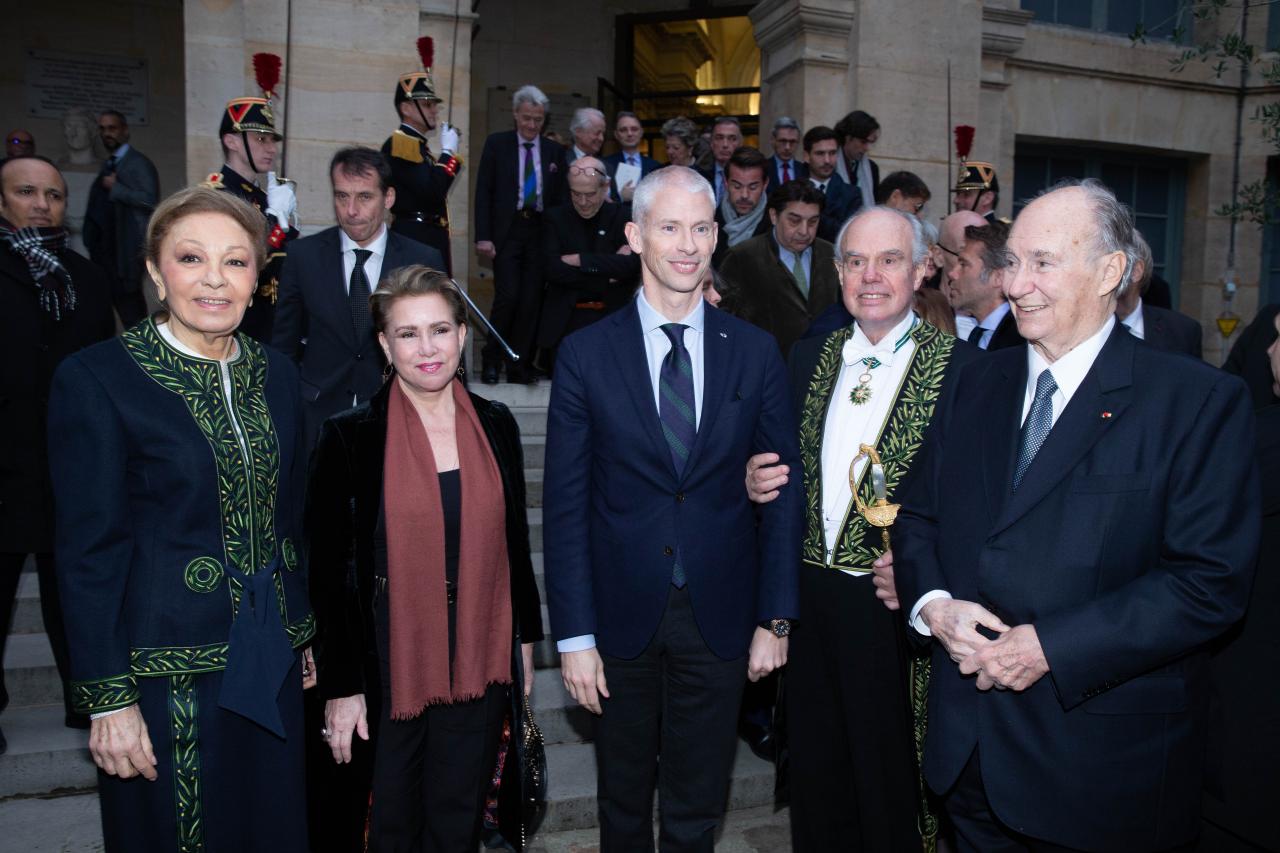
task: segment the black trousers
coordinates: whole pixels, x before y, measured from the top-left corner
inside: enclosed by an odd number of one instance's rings
[[[852,577],[837,570],[804,566],[800,567],[800,619],[791,637],[785,688],[787,735],[790,746],[791,824],[794,851],[867,851],[871,853],[917,853],[921,848],[917,819],[919,789],[908,688],[906,641],[899,616],[887,610],[875,596],[871,577]]]
[[[494,300],[489,319],[496,330],[520,356],[522,365],[528,365],[532,360],[535,337],[544,291],[544,266],[541,215],[536,213],[527,218],[517,212],[494,260]],[[500,364],[506,357],[497,340],[489,339],[481,351],[484,365]]]
[[[957,853],[1083,853],[1078,849],[1058,845],[1018,833],[999,820],[992,810],[986,795],[982,776],[979,749],[975,748],[960,776],[945,798],[946,811],[954,827]],[[1189,853],[1196,848],[1191,844],[1165,850],[1160,853]],[[1052,808],[1052,803],[1046,803],[1046,808]]]
[[[610,696],[596,725],[601,853],[654,851],[652,820],[655,783],[659,795],[660,823],[659,847],[665,853],[713,850],[715,835],[725,809],[736,746],[736,724],[747,660],[743,657],[723,661],[711,652],[702,638],[694,618],[688,589],[671,588],[665,613],[652,640],[640,657],[629,660],[602,655]]]
[[[35,558],[38,576],[43,621],[61,681],[65,708],[68,715],[73,714],[69,688],[69,660],[66,636],[56,576],[53,553],[36,553]],[[7,552],[0,554],[0,660],[2,660],[11,626],[19,579],[28,554]],[[9,697],[2,670],[0,670],[0,712],[8,705]]]
[[[424,713],[410,720],[389,720],[390,696],[385,692],[374,763],[373,792],[369,846],[370,853],[461,853],[478,849],[484,800],[491,784],[508,696],[507,686],[490,685],[484,697],[473,701],[428,707]]]

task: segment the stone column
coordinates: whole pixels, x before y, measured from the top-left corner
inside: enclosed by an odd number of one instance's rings
[[[832,124],[849,110],[846,97],[848,74],[854,63],[856,44],[853,39],[854,3],[849,0],[762,0],[749,13],[760,50],[761,80],[760,124],[763,136],[779,115],[790,115],[804,128],[822,124]]]

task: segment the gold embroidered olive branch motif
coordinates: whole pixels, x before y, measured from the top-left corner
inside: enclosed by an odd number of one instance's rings
[[[806,533],[802,548],[802,559],[820,564],[825,562],[821,508],[821,447],[826,414],[842,362],[842,348],[852,334],[852,327],[847,327],[828,336],[815,365],[802,408],[799,435],[804,482],[806,487]]]
[[[86,681],[74,681],[70,683],[72,705],[77,712],[85,714],[97,713],[115,710],[137,703],[141,697],[134,676],[127,673],[102,679]]]
[[[180,853],[197,853],[204,850],[197,705],[192,675],[184,674],[170,677],[169,711],[172,736],[176,822]]]

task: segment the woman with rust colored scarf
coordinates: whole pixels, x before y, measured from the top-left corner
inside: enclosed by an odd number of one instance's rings
[[[338,763],[350,762],[352,738],[375,739],[368,849],[374,853],[476,850],[483,804],[494,768],[505,715],[512,712],[512,731],[519,731],[525,693],[532,685],[532,644],[542,638],[540,602],[531,567],[521,445],[517,425],[506,406],[468,393],[457,379],[467,328],[464,302],[446,275],[419,265],[399,269],[381,283],[369,300],[373,325],[394,374],[370,402],[329,419],[323,426],[313,460],[307,514],[313,600],[320,626],[318,665],[326,703],[325,736]],[[505,763],[503,796],[518,795],[520,754],[514,748]]]

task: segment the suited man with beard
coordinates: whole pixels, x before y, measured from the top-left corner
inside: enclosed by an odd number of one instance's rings
[[[126,118],[119,111],[107,110],[98,116],[98,131],[109,156],[91,189],[84,225],[84,241],[91,257],[111,278],[114,303],[122,324],[127,328],[146,316],[147,310],[143,289],[143,246],[146,228],[151,213],[159,198],[159,179],[154,163],[130,144],[130,133]]]
[[[4,400],[6,415],[0,422],[0,658],[9,631],[19,577],[28,555],[34,555],[39,578],[42,615],[62,683],[67,726],[88,727],[88,719],[73,713],[68,678],[68,652],[53,559],[53,502],[46,434],[47,403],[54,371],[63,358],[89,345],[109,338],[115,333],[109,279],[98,266],[67,248],[63,225],[67,201],[65,181],[53,162],[30,154],[0,161],[0,309],[4,332],[0,337],[0,399]],[[7,705],[9,696],[0,673],[0,712]],[[5,738],[0,732],[0,753],[5,750]]]

